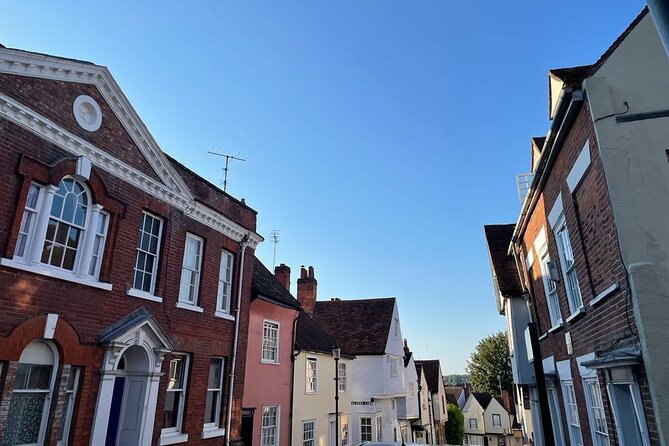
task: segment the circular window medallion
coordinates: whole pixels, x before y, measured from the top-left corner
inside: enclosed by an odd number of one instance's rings
[[[88,131],[95,131],[100,128],[102,121],[102,115],[100,107],[94,99],[86,95],[81,95],[76,98],[73,105],[73,110],[74,116],[78,124],[84,129]]]

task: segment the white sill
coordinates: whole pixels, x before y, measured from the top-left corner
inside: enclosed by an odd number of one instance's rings
[[[261,360],[262,365],[263,364],[271,365],[275,365],[277,366],[281,364],[279,362],[275,362],[266,360]]]
[[[130,296],[144,299],[156,302],[162,302],[162,298],[154,295],[145,291],[132,288],[127,291],[127,295]]]
[[[618,289],[618,285],[616,281],[602,291],[590,302],[589,306],[591,307],[595,305],[606,297],[611,294]]]
[[[175,432],[171,432],[169,433],[161,433],[159,441],[159,446],[175,444],[180,443],[184,443],[188,441],[188,434],[181,433]]]
[[[305,391],[305,394],[308,395],[317,395],[320,393],[317,391]]]
[[[541,341],[547,338],[548,336],[548,332],[546,332],[537,339],[540,341]]]
[[[178,309],[179,308],[188,310],[200,313],[203,313],[203,308],[192,304],[179,301],[178,301],[176,305]]]
[[[580,307],[580,308],[570,315],[566,320],[566,322],[569,322],[575,319],[581,315],[586,313],[584,307]]]
[[[215,316],[221,318],[232,321],[236,320],[235,319],[235,317],[228,313],[224,312],[220,310],[216,310],[215,312]]]
[[[62,280],[96,288],[108,291],[112,291],[112,284],[100,282],[92,278],[82,277],[78,277],[71,273],[66,272],[40,264],[28,264],[13,259],[3,258],[0,261],[0,265],[25,271]]]
[[[205,427],[202,432],[201,438],[204,439],[223,436],[225,435],[225,429],[223,428],[207,428]]]
[[[547,333],[551,333],[563,327],[563,322],[561,321],[555,325],[548,330]]]

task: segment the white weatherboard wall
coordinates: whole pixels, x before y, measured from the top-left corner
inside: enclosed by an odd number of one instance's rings
[[[669,117],[663,117],[618,123],[615,114],[631,115],[669,110],[669,61],[651,18],[648,14],[627,37],[602,66],[584,85],[595,128],[600,156],[604,167],[607,186],[610,195],[622,258],[629,275],[633,307],[641,342],[644,363],[648,378],[660,440],[664,444],[669,443],[669,374],[665,371],[669,360],[669,351],[666,347],[666,322],[669,318],[669,209],[666,199],[669,194],[669,166],[665,151],[669,146]]]
[[[510,429],[510,420],[509,415],[505,408],[493,397],[488,406],[484,411],[485,432],[488,434],[494,434],[503,435],[505,428],[509,433]],[[492,414],[499,414],[501,419],[501,427],[494,427]]]

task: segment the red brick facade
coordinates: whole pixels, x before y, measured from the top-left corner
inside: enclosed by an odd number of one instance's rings
[[[99,280],[112,286],[110,291],[0,265],[0,444],[7,418],[17,364],[23,350],[30,342],[44,337],[47,314],[59,315],[52,341],[58,350],[59,360],[44,444],[56,445],[64,403],[64,390],[71,367],[81,367],[68,444],[88,446],[96,412],[101,370],[105,349],[98,341],[101,331],[141,307],[145,308],[175,346],[175,352],[190,354],[190,360],[182,432],[188,435],[188,444],[222,445],[226,438],[221,436],[201,440],[210,363],[213,357],[225,357],[225,374],[219,424],[225,428],[230,371],[235,321],[215,316],[222,249],[234,254],[232,293],[233,316],[238,286],[242,288],[239,318],[239,340],[230,439],[237,442],[240,438],[241,407],[254,249],[246,248],[243,282],[239,283],[240,243],[103,169],[94,166],[87,184],[95,203],[100,203],[109,214],[109,224]],[[94,85],[0,73],[0,91],[153,179],[161,181],[151,164],[139,150],[123,125]],[[0,175],[4,181],[0,194],[0,252],[5,260],[13,257],[30,182],[57,185],[63,177],[76,172],[76,156],[11,121],[0,116]],[[126,291],[131,287],[136,257],[139,228],[144,210],[163,218],[155,292],[162,302],[129,296]],[[219,212],[249,232],[256,229],[256,212],[231,197],[172,160],[167,160],[186,183],[196,200]],[[195,234],[204,240],[199,283],[199,312],[177,307],[186,233]],[[93,133],[79,127],[73,117],[72,106],[74,99],[83,94],[93,97],[102,109],[102,127]],[[153,426],[153,445],[159,442],[170,360],[169,351],[163,361]]]

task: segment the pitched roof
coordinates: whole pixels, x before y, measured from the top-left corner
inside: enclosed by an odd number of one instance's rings
[[[319,321],[315,320],[304,311],[300,311],[297,322],[295,343],[297,348],[308,351],[331,354],[333,347],[338,343],[327,331]],[[346,356],[351,357],[352,355],[343,348],[341,351],[342,356]]]
[[[489,393],[479,392],[472,392],[472,396],[477,400],[484,410],[487,408],[493,398]]]
[[[440,385],[443,386],[443,379],[441,375],[440,366],[439,360],[419,360],[414,362],[418,365],[420,364],[424,371],[426,379],[430,392],[437,392]]]
[[[457,399],[452,393],[448,393],[447,391],[446,396],[446,398],[447,402],[453,404],[457,405],[458,404]]]
[[[325,326],[330,335],[336,339],[340,346],[355,355],[380,355],[385,353],[386,345],[392,322],[395,303],[395,297],[385,298],[349,300],[316,301],[314,307],[313,318]]]
[[[278,281],[275,277],[262,263],[258,258],[254,256],[254,261],[252,285],[252,298],[261,298],[286,307],[297,309],[301,308],[299,303]]]
[[[508,255],[508,250],[515,228],[515,224],[504,224],[502,225],[485,225],[484,230],[490,259],[491,267],[494,279],[499,290],[503,296],[519,297],[524,294],[519,274],[514,260],[512,256]]]
[[[447,395],[451,395],[453,397],[457,400],[464,389],[462,387],[454,386],[445,386],[445,391]]]

